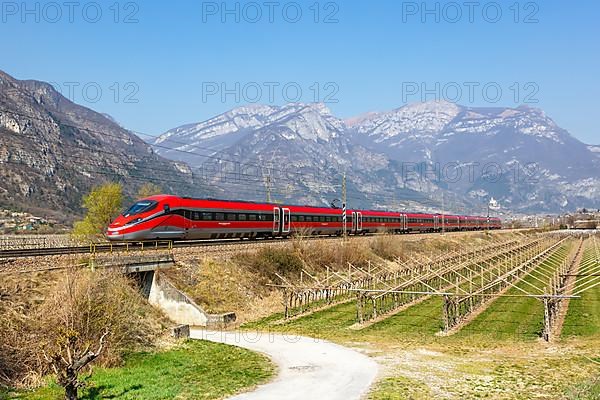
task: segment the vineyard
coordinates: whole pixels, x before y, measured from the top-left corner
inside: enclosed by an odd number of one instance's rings
[[[563,336],[592,335],[600,332],[600,248],[598,237],[574,237],[570,235],[539,234],[505,238],[500,237],[479,245],[467,245],[433,255],[415,254],[389,262],[373,263],[360,267],[348,263],[345,270],[334,270],[326,265],[321,273],[302,271],[299,281],[280,277],[284,311],[251,326],[327,336],[333,331],[351,336],[378,334],[428,335],[439,338],[454,336],[461,338],[480,335],[501,339],[526,339],[541,338],[549,342]]]

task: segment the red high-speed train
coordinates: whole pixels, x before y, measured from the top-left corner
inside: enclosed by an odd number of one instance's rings
[[[107,237],[114,241],[138,241],[164,239],[176,240],[285,237],[296,234],[309,235],[341,235],[343,231],[342,209],[221,200],[185,198],[169,195],[157,195],[139,201],[114,220],[107,230]],[[361,210],[347,210],[347,233],[353,235],[381,232],[401,233],[496,229],[501,229],[501,219],[483,217]]]

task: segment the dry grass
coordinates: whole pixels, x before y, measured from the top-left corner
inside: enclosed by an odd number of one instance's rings
[[[127,279],[120,274],[107,271],[71,270],[70,271],[12,275],[3,274],[0,283],[0,355],[0,384],[16,387],[31,387],[44,383],[42,377],[51,371],[43,355],[48,353],[57,342],[60,329],[67,328],[77,332],[84,346],[92,342],[108,328],[110,332],[105,350],[98,363],[104,366],[118,365],[124,352],[152,344],[153,340],[164,331],[167,321],[162,314],[150,307]],[[67,295],[72,290],[71,302]]]
[[[166,272],[167,277],[178,287],[191,297],[209,313],[219,313],[233,311],[239,312],[248,308],[248,303],[253,299],[261,299],[269,296],[270,290],[265,285],[265,278],[249,270],[230,260],[219,261],[209,258],[204,258],[183,264],[179,263],[177,268]]]
[[[244,322],[263,317],[282,310],[282,293],[268,284],[281,284],[278,274],[291,282],[299,282],[302,269],[322,281],[326,275],[328,266],[332,271],[347,271],[347,262],[366,270],[369,263],[380,264],[396,260],[407,261],[419,254],[438,255],[450,249],[455,249],[487,243],[500,234],[488,235],[484,233],[468,233],[460,236],[453,235],[439,236],[406,235],[402,236],[385,234],[361,238],[353,238],[346,242],[309,239],[301,236],[296,236],[286,246],[271,246],[226,257],[207,257],[200,254],[196,256],[189,254],[186,263],[180,263],[178,268],[167,273],[174,284],[188,294],[207,311],[213,313],[236,312],[239,321]],[[305,274],[305,281],[311,279]]]

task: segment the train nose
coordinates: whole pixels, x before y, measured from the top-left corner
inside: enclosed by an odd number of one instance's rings
[[[119,233],[120,232],[108,231],[107,230],[106,235],[109,240],[122,240],[124,239],[124,235]]]

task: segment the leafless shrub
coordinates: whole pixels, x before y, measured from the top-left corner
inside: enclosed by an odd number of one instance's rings
[[[15,292],[0,299],[0,309],[2,316],[0,327],[0,377],[5,385],[18,386],[28,386],[35,382],[35,378],[54,372],[59,384],[70,388],[71,397],[81,385],[77,374],[88,371],[91,362],[106,366],[118,365],[124,352],[152,344],[153,340],[161,330],[161,324],[153,321],[165,321],[159,313],[150,308],[125,277],[118,273],[109,271],[69,270],[43,291],[44,297],[29,303],[16,301]]]

